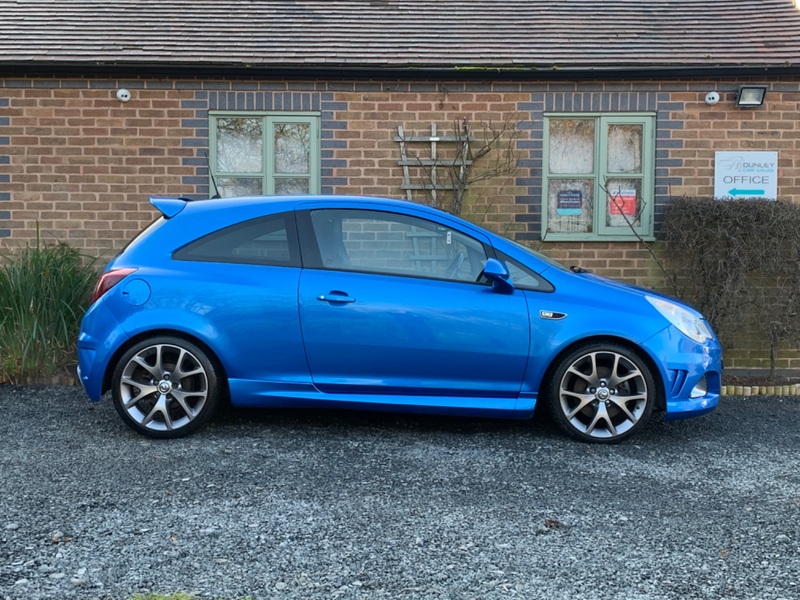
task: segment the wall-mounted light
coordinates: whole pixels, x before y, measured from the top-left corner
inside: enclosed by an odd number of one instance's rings
[[[739,89],[736,102],[737,106],[742,107],[755,107],[762,106],[764,102],[768,86],[766,85],[742,85]]]

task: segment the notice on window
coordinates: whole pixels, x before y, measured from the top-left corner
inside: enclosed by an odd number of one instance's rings
[[[582,205],[583,201],[582,192],[579,190],[566,190],[557,192],[557,214],[561,216],[579,216],[582,212]]]
[[[637,195],[636,190],[620,190],[609,193],[609,214],[614,215],[620,215],[632,217],[636,217],[636,201]]]

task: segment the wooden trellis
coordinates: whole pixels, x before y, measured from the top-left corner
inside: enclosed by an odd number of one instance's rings
[[[394,140],[399,143],[401,160],[397,162],[403,171],[403,183],[400,188],[405,190],[407,200],[413,200],[413,190],[425,190],[430,192],[432,203],[435,207],[438,203],[438,191],[453,191],[468,187],[462,183],[466,180],[466,171],[472,163],[470,148],[470,143],[475,139],[470,135],[469,124],[465,121],[457,125],[461,127],[460,135],[438,135],[436,123],[431,123],[430,135],[418,135],[406,136],[403,125],[398,126]],[[408,144],[430,144],[429,158],[423,158],[416,153],[409,157]],[[425,169],[427,177],[425,183],[412,183],[411,178],[410,167],[420,167]],[[439,156],[440,144],[456,144],[456,158],[448,158]],[[442,177],[438,169],[442,167],[447,168],[446,177]],[[453,173],[452,169],[458,169],[457,174]]]

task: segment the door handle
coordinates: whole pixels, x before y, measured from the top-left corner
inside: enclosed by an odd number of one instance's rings
[[[355,302],[355,298],[353,298],[345,294],[333,292],[331,292],[330,295],[321,295],[317,297],[317,300],[330,303],[351,303]]]

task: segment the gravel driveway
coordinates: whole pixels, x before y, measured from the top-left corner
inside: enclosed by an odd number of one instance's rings
[[[800,597],[800,400],[774,397],[725,398],[719,410],[701,419],[665,424],[656,419],[644,433],[620,446],[604,447],[574,443],[542,424],[356,413],[227,410],[210,427],[188,439],[155,442],[135,435],[123,426],[108,399],[92,406],[79,388],[55,387],[0,387],[0,598],[26,600],[45,598],[128,599],[136,592],[192,592],[201,598],[312,599],[679,599],[712,598],[795,599]]]

